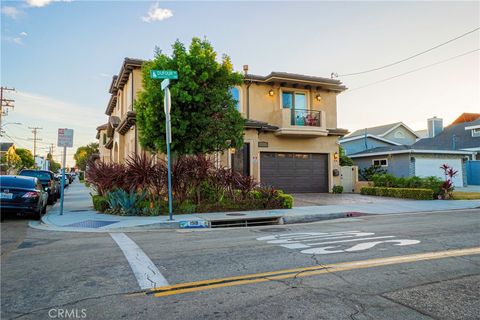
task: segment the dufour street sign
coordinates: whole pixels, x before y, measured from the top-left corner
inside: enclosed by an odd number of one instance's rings
[[[152,79],[178,79],[178,72],[173,70],[151,70],[150,73]]]
[[[168,182],[168,192],[169,214],[169,220],[173,220],[173,207],[172,192],[171,169],[171,165],[170,144],[172,140],[171,136],[171,121],[170,117],[171,101],[171,96],[170,91],[168,87],[170,83],[170,79],[178,79],[178,72],[173,70],[151,70],[150,73],[152,79],[164,79],[161,83],[161,88],[164,92],[164,107],[166,122],[166,138],[167,160]]]

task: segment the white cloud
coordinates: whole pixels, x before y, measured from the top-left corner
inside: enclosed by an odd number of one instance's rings
[[[149,10],[146,16],[140,17],[143,21],[148,23],[156,21],[161,21],[172,17],[174,15],[173,14],[172,10],[168,9],[161,8],[159,7],[159,3],[155,3],[157,4],[152,5]]]
[[[2,40],[12,43],[14,43],[18,45],[24,45],[23,40],[21,37],[15,37],[6,36],[2,37]]]
[[[21,32],[19,35],[23,37],[26,37],[28,34],[25,32]]]
[[[23,45],[23,42],[21,38],[19,37],[14,37],[16,38],[12,38],[12,42],[13,42],[19,45]]]
[[[54,2],[70,2],[73,0],[26,0],[27,5],[31,7],[44,7]]]
[[[2,14],[3,14],[13,19],[17,19],[18,17],[21,13],[16,7],[7,6],[3,6],[1,9]]]
[[[100,73],[99,76],[102,77],[111,78],[112,76],[112,75],[104,73]]]

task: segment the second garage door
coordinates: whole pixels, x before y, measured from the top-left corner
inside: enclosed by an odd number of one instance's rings
[[[260,179],[262,185],[269,185],[289,193],[301,192],[328,192],[328,156],[324,154],[296,153],[284,153],[262,152],[260,159]]]

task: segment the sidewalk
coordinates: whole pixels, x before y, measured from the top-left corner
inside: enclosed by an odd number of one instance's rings
[[[323,220],[368,215],[439,211],[465,209],[480,208],[480,200],[461,200],[457,201],[449,200],[402,200],[385,202],[352,204],[297,207],[291,209],[211,213],[174,215],[174,221],[168,221],[168,216],[142,217],[118,216],[98,213],[93,209],[89,189],[82,183],[76,181],[65,190],[64,214],[60,216],[60,202],[56,203],[42,219],[41,223],[37,222],[30,222],[31,227],[45,230],[58,231],[89,232],[117,232],[193,227],[207,227],[213,222],[218,221],[277,218],[285,224],[309,222]]]

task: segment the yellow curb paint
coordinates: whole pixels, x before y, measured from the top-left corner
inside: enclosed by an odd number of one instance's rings
[[[300,268],[280,270],[276,271],[239,276],[199,281],[155,288],[151,289],[146,293],[152,293],[157,297],[173,295],[184,293],[227,287],[241,285],[298,277],[304,277],[328,273],[375,267],[397,264],[439,259],[451,257],[480,254],[480,247],[415,254],[409,255],[380,258],[315,266]]]

